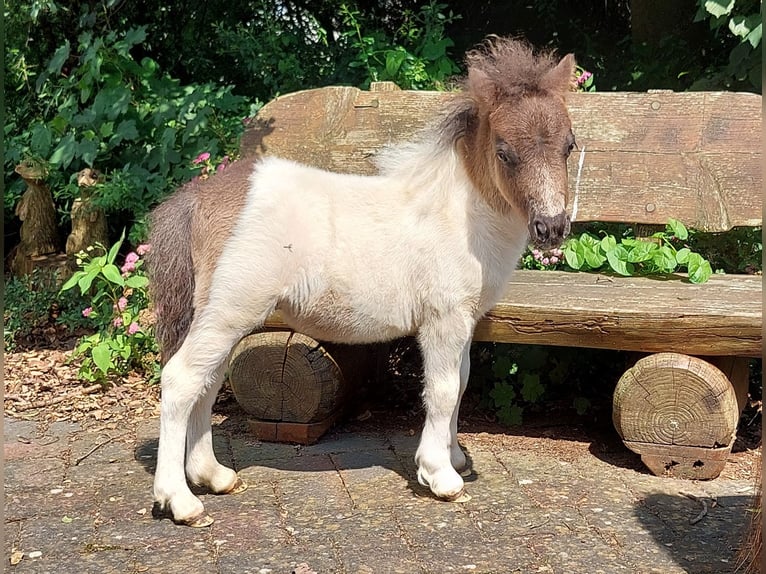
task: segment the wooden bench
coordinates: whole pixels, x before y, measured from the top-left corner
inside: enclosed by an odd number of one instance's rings
[[[614,397],[614,424],[627,446],[639,454],[653,473],[709,479],[719,475],[734,441],[738,418],[747,398],[748,358],[762,356],[761,276],[715,275],[705,284],[693,285],[680,276],[654,278],[548,271],[519,271],[510,283],[506,297],[478,324],[474,340],[611,349],[648,353],[619,380]],[[737,226],[761,226],[761,96],[741,93],[657,93],[573,93],[567,101],[579,147],[570,160],[570,213],[576,207],[576,221],[621,222],[662,226],[672,217],[695,229],[719,233]],[[408,139],[434,117],[455,95],[449,93],[401,91],[391,84],[380,83],[365,91],[350,87],[330,87],[299,92],[277,98],[262,108],[242,140],[244,154],[276,154],[333,171],[368,174],[376,170],[372,158],[383,145]],[[239,402],[260,421],[253,426],[264,440],[315,441],[336,417],[352,369],[360,364],[358,349],[326,345],[286,331],[276,314],[267,324],[271,331],[247,337],[233,354],[230,379]]]

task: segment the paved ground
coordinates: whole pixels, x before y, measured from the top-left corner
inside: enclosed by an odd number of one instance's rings
[[[700,483],[650,476],[618,443],[590,437],[587,430],[576,436],[547,436],[546,431],[508,433],[466,432],[460,436],[475,464],[468,490],[473,499],[463,504],[436,502],[416,483],[412,460],[417,438],[407,424],[377,421],[349,423],[332,431],[315,446],[298,447],[257,442],[235,425],[216,425],[216,447],[221,460],[234,465],[251,487],[236,497],[203,495],[207,511],[217,520],[209,529],[193,530],[151,517],[151,487],[159,422],[155,418],[138,422],[134,427],[96,430],[59,422],[46,428],[27,421],[5,420],[5,558],[8,571],[22,573],[263,573],[513,573],[725,573],[733,570],[734,555],[746,524],[751,481],[726,478]],[[707,497],[707,513],[692,525],[703,504],[680,493]]]

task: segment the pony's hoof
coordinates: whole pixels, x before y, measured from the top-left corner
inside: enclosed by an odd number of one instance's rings
[[[471,500],[472,497],[463,489],[455,495],[442,497],[446,502],[459,503],[465,503]]]
[[[461,477],[466,478],[472,475],[473,474],[473,470],[471,466],[466,466],[461,469],[457,469],[457,471]]]
[[[247,483],[243,481],[239,476],[232,487],[225,491],[220,494],[238,494],[247,491],[248,487]]]
[[[208,527],[215,521],[212,517],[203,512],[202,513],[191,518],[183,520],[175,521],[177,524],[187,526],[194,528],[203,528]]]

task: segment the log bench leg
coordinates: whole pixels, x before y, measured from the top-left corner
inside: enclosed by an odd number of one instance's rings
[[[741,360],[728,362],[729,373],[737,378],[738,393],[725,373],[709,362],[699,358],[677,353],[658,353],[642,358],[622,376],[616,387],[613,399],[613,418],[614,426],[628,448],[641,455],[642,461],[654,474],[693,479],[714,479],[722,472],[734,441],[740,412],[740,403],[744,406]]]
[[[368,377],[375,368],[374,359],[375,349],[368,347],[323,344],[305,335],[290,331],[267,331],[248,335],[233,350],[229,363],[229,379],[235,398],[244,411],[253,417],[248,422],[251,431],[262,441],[313,444],[340,418],[351,393],[351,384]]]

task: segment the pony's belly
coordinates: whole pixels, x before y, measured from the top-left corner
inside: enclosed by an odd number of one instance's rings
[[[346,309],[341,310],[335,309],[322,314],[308,313],[302,313],[280,307],[283,320],[291,329],[321,341],[348,344],[367,344],[391,340],[413,334],[415,329],[412,325],[405,326],[394,322],[379,319]]]

